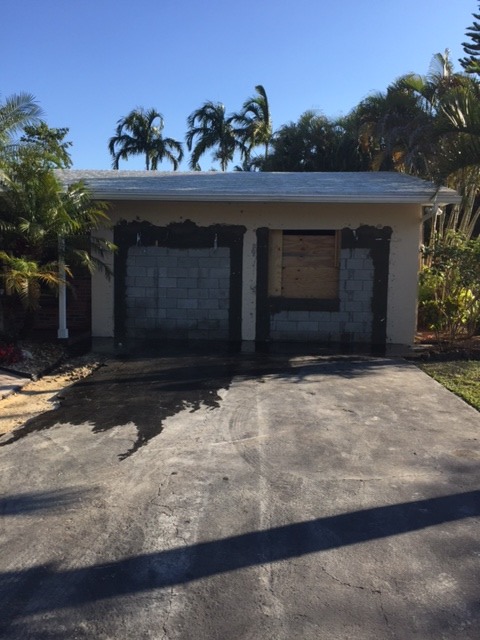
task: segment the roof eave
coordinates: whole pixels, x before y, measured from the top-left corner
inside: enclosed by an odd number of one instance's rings
[[[211,202],[300,202],[309,203],[384,204],[415,204],[421,206],[431,206],[434,200],[433,196],[421,195],[381,195],[375,196],[371,194],[367,196],[338,194],[334,195],[312,195],[284,194],[278,193],[274,195],[257,193],[253,194],[228,193],[224,194],[212,193],[168,193],[160,194],[156,192],[137,192],[116,190],[112,192],[94,191],[93,195],[96,199],[113,200],[164,201]],[[436,193],[436,205],[443,206],[449,204],[460,204],[462,198],[454,193],[441,194]]]

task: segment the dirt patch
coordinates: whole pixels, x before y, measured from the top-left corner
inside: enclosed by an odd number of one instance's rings
[[[55,408],[61,399],[62,392],[78,381],[88,376],[94,371],[104,364],[105,359],[97,354],[90,353],[79,357],[71,359],[50,373],[37,380],[28,382],[21,390],[0,400],[0,435],[7,433],[24,424],[29,420],[44,412]]]
[[[434,332],[426,331],[419,331],[416,335],[415,343],[418,349],[414,356],[408,358],[410,359],[428,361],[474,360],[480,360],[480,334],[469,338],[457,340],[453,343],[442,337],[438,338]]]

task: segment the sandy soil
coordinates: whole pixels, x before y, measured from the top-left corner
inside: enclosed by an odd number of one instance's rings
[[[88,376],[104,363],[104,359],[97,354],[88,354],[69,361],[50,374],[46,375],[38,380],[29,382],[18,392],[0,400],[0,436],[22,425],[27,421],[44,412],[53,409],[61,399],[62,392],[76,382]]]

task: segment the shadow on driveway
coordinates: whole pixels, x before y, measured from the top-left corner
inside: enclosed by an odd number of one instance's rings
[[[183,584],[219,574],[316,553],[365,542],[404,534],[480,515],[480,490],[374,508],[301,522],[199,544],[129,558],[119,561],[70,570],[56,570],[54,564],[34,567],[25,571],[3,573],[0,577],[0,594],[4,603],[4,629],[16,616],[15,602],[31,593],[39,594],[29,603],[28,614],[32,614],[76,606],[105,599]]]
[[[49,411],[31,420],[0,442],[0,446],[8,445],[32,433],[48,429],[57,424],[93,424],[93,432],[97,434],[133,421],[137,430],[137,437],[132,447],[119,456],[122,461],[162,432],[164,420],[183,410],[196,411],[202,407],[217,408],[221,401],[220,390],[229,388],[234,378],[261,380],[265,376],[287,378],[294,383],[299,383],[317,367],[322,365],[321,374],[351,379],[366,376],[387,365],[392,366],[392,360],[357,355],[353,356],[312,355],[312,349],[302,352],[300,347],[269,352],[242,353],[231,349],[199,345],[183,347],[165,345],[160,348],[137,352],[111,361],[88,378],[76,384],[66,393],[59,408]],[[411,366],[399,360],[397,366]]]

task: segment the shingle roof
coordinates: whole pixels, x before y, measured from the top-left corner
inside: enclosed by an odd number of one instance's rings
[[[82,179],[92,191],[95,198],[109,200],[154,200],[189,201],[324,202],[387,203],[414,203],[424,205],[433,204],[435,196],[437,205],[460,202],[460,197],[454,190],[443,187],[439,189],[432,183],[407,175],[393,172],[329,173],[207,172],[192,172],[186,173],[147,171],[66,170],[58,172],[65,185]]]

